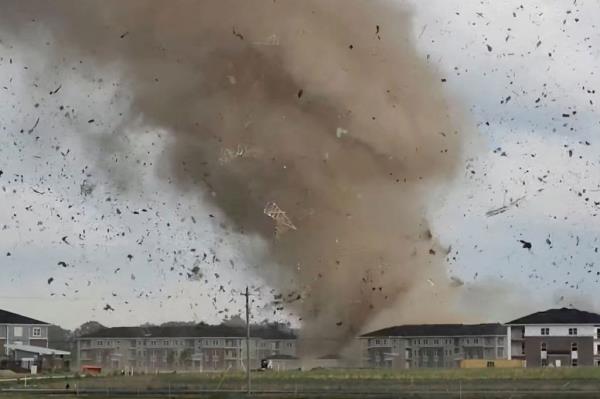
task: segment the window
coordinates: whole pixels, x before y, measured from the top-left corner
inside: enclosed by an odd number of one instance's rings
[[[578,359],[572,359],[571,364],[572,367],[577,367],[578,365]]]
[[[541,362],[541,366],[543,367],[547,367],[548,365],[548,359],[542,359]]]
[[[541,328],[540,334],[543,335],[549,335],[549,328]]]
[[[439,344],[439,340],[435,339],[437,340],[434,340],[434,344],[437,345]]]
[[[22,331],[22,327],[14,327],[13,332],[15,337],[22,337],[23,333]]]
[[[504,356],[504,349],[503,347],[499,347],[498,349],[497,347],[497,355],[499,358],[503,358]]]
[[[33,328],[32,329],[32,336],[35,337],[41,337],[41,328],[39,327],[35,327]]]
[[[479,339],[478,338],[474,338],[473,342],[475,343],[473,344],[478,344],[479,343]]]
[[[503,345],[504,343],[504,337],[498,337],[498,345]]]
[[[97,346],[103,346],[103,341],[99,340],[98,342],[97,340]]]
[[[491,368],[495,367],[495,362],[493,361],[488,361],[486,366],[487,368]]]
[[[577,351],[578,349],[578,344],[575,342],[574,341],[571,345],[571,350],[573,351]]]
[[[540,346],[541,346],[541,351],[547,351],[547,343],[543,342],[542,342]]]
[[[577,328],[569,328],[568,331],[568,335],[574,336],[572,335],[578,335],[578,331]]]

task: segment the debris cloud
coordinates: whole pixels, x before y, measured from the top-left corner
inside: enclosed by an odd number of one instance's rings
[[[339,347],[361,330],[383,310],[391,310],[415,287],[423,287],[423,303],[434,289],[450,297],[443,262],[443,252],[430,232],[425,211],[426,204],[453,175],[460,156],[461,133],[456,129],[453,109],[444,99],[439,79],[414,47],[410,10],[393,2],[348,0],[300,1],[253,0],[155,1],[145,0],[61,1],[5,0],[0,18],[0,29],[19,44],[42,49],[47,38],[38,34],[42,28],[59,46],[49,62],[66,65],[76,59],[91,60],[97,68],[108,65],[119,68],[123,93],[132,99],[120,128],[162,129],[170,135],[163,163],[181,191],[194,192],[221,209],[233,231],[260,236],[270,244],[264,258],[252,259],[260,276],[283,294],[302,321],[302,336],[313,350],[325,350],[315,343],[328,342]],[[81,193],[91,192],[93,187],[84,181]],[[114,147],[107,144],[107,158]]]

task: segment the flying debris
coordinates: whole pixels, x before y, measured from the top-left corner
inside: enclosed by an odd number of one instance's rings
[[[81,183],[80,187],[80,191],[82,195],[87,196],[91,195],[94,189],[95,189],[95,185],[90,182],[86,180],[85,180]]]
[[[31,134],[37,127],[39,123],[40,119],[39,116],[36,120],[34,125],[28,130],[28,134]]]
[[[531,250],[532,246],[531,242],[529,242],[524,240],[520,240],[518,241],[522,244],[522,248],[526,249]]]
[[[450,277],[451,283],[449,284],[453,287],[459,287],[464,285],[464,281],[458,277],[454,276],[452,276]]]
[[[56,89],[49,92],[49,95],[53,95],[58,93],[62,87],[62,85],[59,85]]]
[[[486,212],[486,216],[489,217],[498,215],[507,211],[511,208],[514,207],[518,207],[519,203],[526,197],[524,196],[521,197],[516,199],[517,200],[512,201],[508,204],[495,209],[490,210]]]
[[[193,280],[201,280],[203,277],[204,276],[199,266],[197,265],[196,265],[192,267],[187,274],[188,279]]]
[[[279,236],[289,230],[297,230],[296,226],[295,226],[291,220],[284,211],[280,209],[278,205],[274,202],[270,202],[266,204],[264,210],[264,214],[275,220],[276,224],[275,228],[276,236]]]
[[[106,304],[103,309],[103,310],[108,311],[112,311],[116,310],[109,304]]]
[[[348,134],[348,130],[341,127],[338,127],[336,130],[336,136],[338,139],[343,137],[343,136]]]

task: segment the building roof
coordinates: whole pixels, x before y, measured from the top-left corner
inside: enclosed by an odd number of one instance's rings
[[[561,308],[559,309],[551,309],[530,314],[512,321],[506,324],[512,325],[541,324],[600,324],[600,315],[595,313],[568,308]]]
[[[146,338],[191,337],[210,337],[241,338],[246,337],[246,328],[234,326],[199,324],[191,326],[166,326],[162,327],[158,326],[146,327],[121,327],[105,328],[89,334],[84,335],[79,338]],[[250,337],[268,339],[295,339],[296,337],[293,331],[282,329],[274,325],[259,326],[251,326]]]
[[[69,356],[71,352],[55,349],[49,348],[30,345],[18,344],[10,343],[5,345],[6,348],[10,350],[16,350],[43,355],[60,355]]]
[[[403,325],[390,327],[378,330],[361,335],[361,337],[384,337],[391,336],[414,337],[436,337],[459,336],[465,336],[476,335],[480,336],[493,335],[506,335],[506,328],[497,322],[490,324],[475,324],[471,325],[459,324],[434,324],[412,325]]]
[[[25,324],[30,325],[35,324],[44,325],[48,325],[49,323],[37,320],[15,313],[0,309],[0,324]]]

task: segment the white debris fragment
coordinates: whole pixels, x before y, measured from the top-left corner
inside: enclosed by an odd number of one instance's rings
[[[267,46],[279,46],[280,44],[279,38],[276,34],[272,34],[263,40],[259,41],[256,41],[252,44],[256,45]]]
[[[232,75],[228,75],[227,77],[229,81],[229,82],[231,85],[235,85],[237,82],[236,77]]]
[[[428,278],[430,279],[427,279],[427,281],[432,287],[436,285],[435,284],[432,279]]]
[[[348,134],[348,130],[345,129],[341,127],[338,127],[336,131],[336,136],[337,138],[341,138],[344,135]]]
[[[242,145],[238,145],[237,147],[232,149],[228,148],[224,148],[221,153],[218,160],[220,164],[225,164],[231,161],[236,158],[240,158],[259,157],[259,151],[255,149],[251,149],[247,147]]]
[[[274,202],[270,202],[266,204],[264,209],[264,213],[268,216],[275,220],[276,224],[275,228],[276,236],[278,236],[289,230],[297,230],[296,226],[292,222],[285,212]]]

